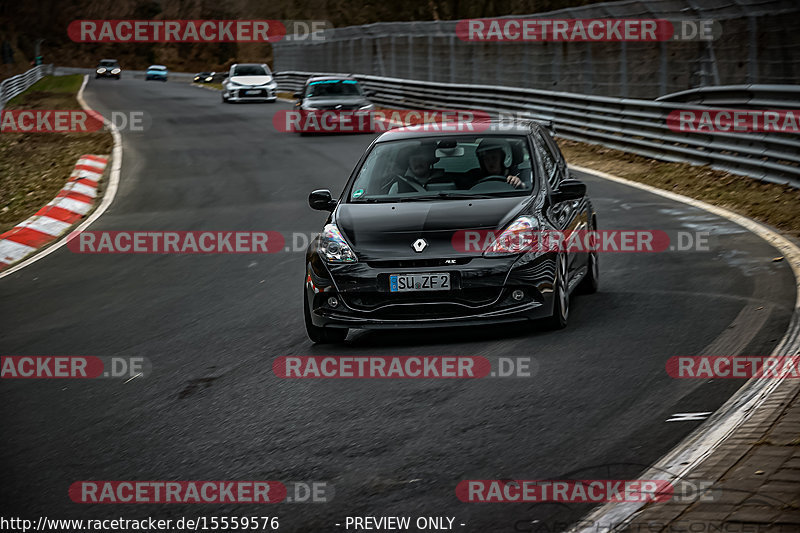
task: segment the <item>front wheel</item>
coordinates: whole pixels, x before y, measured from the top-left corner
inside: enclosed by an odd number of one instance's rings
[[[230,102],[227,96],[226,96],[223,91],[222,96],[222,102],[225,103],[230,103]]]
[[[307,334],[311,341],[318,344],[331,344],[344,342],[348,332],[348,328],[327,328],[315,326],[312,321],[307,296],[303,293],[304,309],[304,317]]]
[[[589,253],[587,268],[587,272],[584,278],[580,283],[578,287],[579,292],[583,294],[593,294],[598,291],[599,283],[599,278],[598,255],[596,250],[594,250]]]
[[[567,258],[566,254],[559,254],[556,260],[556,272],[554,280],[553,295],[553,310],[551,316],[543,320],[548,329],[562,329],[566,327],[568,321],[570,300],[568,284],[568,275]]]

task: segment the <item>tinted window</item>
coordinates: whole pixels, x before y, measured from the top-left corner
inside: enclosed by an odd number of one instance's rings
[[[312,82],[308,84],[306,92],[306,97],[325,97],[348,96],[357,96],[361,94],[359,86],[357,82],[350,80],[326,80],[324,81]]]
[[[525,137],[479,136],[459,136],[450,138],[431,138],[391,141],[377,144],[368,155],[360,169],[349,193],[349,202],[389,202],[457,198],[461,195],[502,196],[529,195],[534,184],[534,174],[531,167],[531,157]],[[517,176],[522,182],[522,187],[516,188],[506,182],[508,176]]]
[[[262,76],[270,74],[263,66],[259,65],[237,65],[233,71],[233,76]]]

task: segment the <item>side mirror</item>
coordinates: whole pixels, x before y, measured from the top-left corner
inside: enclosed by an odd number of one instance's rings
[[[293,97],[296,99],[302,99],[303,97],[303,93],[299,91],[293,94]]]
[[[554,203],[556,203],[573,200],[578,200],[586,195],[586,185],[581,181],[574,179],[566,179],[562,181],[557,190],[552,193],[552,199]]]
[[[312,192],[308,198],[309,205],[312,209],[326,211],[333,211],[337,204],[336,200],[333,200],[330,190],[324,189],[320,189]]]

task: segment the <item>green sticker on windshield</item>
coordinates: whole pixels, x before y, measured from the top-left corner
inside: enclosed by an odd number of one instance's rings
[[[357,198],[361,197],[364,193],[364,191],[363,189],[359,189],[355,191],[352,196],[353,198]]]

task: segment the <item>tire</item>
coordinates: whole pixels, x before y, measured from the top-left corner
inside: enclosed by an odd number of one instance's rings
[[[568,275],[567,258],[565,254],[559,254],[556,261],[556,272],[554,281],[553,302],[553,310],[551,316],[543,320],[545,326],[549,329],[557,330],[565,328],[568,322],[570,297],[569,293],[567,277]]]
[[[306,331],[308,336],[311,341],[317,344],[335,344],[344,342],[348,332],[348,328],[326,328],[316,326],[312,323],[308,301],[306,294],[303,294],[304,308],[304,318]]]
[[[222,95],[222,102],[228,104],[226,103],[230,103],[230,102],[223,92]]]
[[[589,253],[589,260],[587,273],[584,278],[580,283],[577,290],[582,294],[593,294],[598,291],[599,283],[599,272],[597,251],[596,250]]]
[[[599,283],[599,267],[597,250],[593,249],[589,254],[587,269],[587,273],[584,278],[577,287],[577,291],[581,294],[593,294],[598,291]],[[597,226],[596,221],[593,220],[592,229],[591,231],[597,231]],[[593,242],[592,245],[597,244]]]

